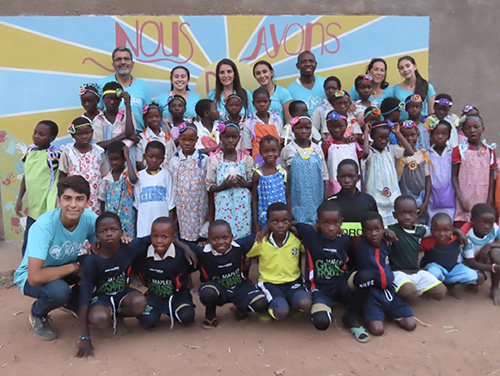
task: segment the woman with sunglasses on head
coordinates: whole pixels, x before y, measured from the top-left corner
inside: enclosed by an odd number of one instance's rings
[[[421,76],[417,69],[417,65],[414,58],[410,56],[404,56],[399,58],[397,66],[401,76],[405,79],[400,84],[396,84],[393,88],[394,96],[398,98],[403,103],[407,97],[414,94],[419,94],[423,100],[421,115],[425,116],[434,112],[434,101],[436,94],[436,92],[432,84],[431,84]],[[408,112],[403,109],[400,115],[400,120],[408,120]]]
[[[369,99],[375,106],[379,107],[384,99],[393,96],[393,89],[386,81],[387,64],[385,60],[381,58],[373,58],[368,65],[365,73],[373,78],[372,94]],[[356,89],[354,84],[353,87],[349,90],[349,94],[353,102],[360,99],[358,92],[357,93]]]

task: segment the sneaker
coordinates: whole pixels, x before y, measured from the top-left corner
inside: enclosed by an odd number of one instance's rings
[[[34,334],[36,338],[49,341],[57,338],[57,334],[53,327],[50,324],[50,319],[48,315],[40,317],[30,314],[29,319],[30,323],[34,330]]]

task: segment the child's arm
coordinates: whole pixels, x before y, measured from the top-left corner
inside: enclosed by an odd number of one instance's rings
[[[123,150],[129,176],[130,184],[135,185],[138,181],[138,177],[137,175],[130,159],[129,149],[126,145]]]
[[[400,131],[400,127],[399,123],[395,123],[393,128],[392,131],[396,136],[400,145],[404,147],[404,156],[411,156],[414,154],[414,150],[408,142],[401,133]]]
[[[464,198],[461,192],[458,180],[458,176],[460,168],[460,163],[456,163],[452,165],[452,184],[455,191],[455,195],[459,203],[466,212],[470,211],[470,208],[468,203]]]
[[[104,213],[105,211],[105,203],[104,201],[100,201],[100,205],[101,213]]]
[[[22,201],[26,191],[25,179],[24,174],[21,182],[18,196],[15,208],[16,215],[19,217],[21,217],[23,216],[22,209]]]
[[[494,173],[495,169],[490,169],[489,182],[488,196],[487,203],[492,206],[494,207],[495,205],[494,195],[495,189],[495,180]]]
[[[480,251],[481,254],[486,254],[489,256],[483,259],[479,258],[479,262],[475,257],[467,257],[464,253],[464,259],[469,267],[476,270],[483,271],[489,271],[493,273],[500,273],[500,265],[496,264],[489,264],[490,259],[489,254],[492,248],[500,247],[500,244],[490,243],[485,245],[484,245]]]
[[[93,263],[90,265],[92,260],[87,255],[82,268],[82,272],[79,299],[79,312],[78,312],[80,331],[80,336],[79,347],[75,357],[82,358],[86,358],[94,355],[89,328],[89,321],[88,317],[89,305],[92,295],[92,291],[94,287],[94,278],[97,264]]]
[[[207,221],[210,222],[214,221],[215,213],[214,198],[214,194],[210,192],[208,194],[208,204]]]
[[[420,207],[419,216],[420,217],[424,216],[426,214],[429,203],[432,186],[430,175],[425,176],[425,194],[423,202]]]
[[[258,194],[257,187],[259,182],[260,176],[256,171],[253,173],[252,180],[253,184],[252,189],[252,216],[254,228],[255,233],[256,232],[260,231],[261,228],[258,222]]]
[[[289,206],[290,213],[292,209],[291,203],[290,186],[290,176],[291,175],[287,174],[287,179],[285,185],[286,183],[285,190],[286,197],[288,208]]]
[[[369,137],[371,129],[371,125],[370,124],[366,124],[366,125],[363,138],[363,146],[362,159],[366,159],[369,155],[370,150],[369,148],[370,146],[369,141]]]
[[[135,133],[135,131],[133,123],[133,114],[131,108],[131,97],[129,93],[125,91],[121,92],[121,96],[124,100],[124,103],[126,108],[125,117],[126,115],[125,126],[125,138],[131,138]]]
[[[183,242],[176,236],[175,240],[174,241],[174,246],[180,249],[184,252],[184,255],[187,260],[189,264],[195,268],[197,267],[198,259],[196,255],[188,245]]]

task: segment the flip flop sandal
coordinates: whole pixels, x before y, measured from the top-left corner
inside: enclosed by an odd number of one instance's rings
[[[359,326],[361,327],[355,327],[349,328],[350,331],[356,339],[358,341],[362,343],[368,342],[370,339],[370,337],[366,330],[363,326]]]
[[[205,318],[202,324],[203,328],[206,329],[213,329],[217,327],[218,325],[218,319],[219,318],[215,317],[211,320]]]

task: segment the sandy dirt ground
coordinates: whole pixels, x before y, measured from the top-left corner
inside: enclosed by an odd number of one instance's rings
[[[231,375],[313,375],[317,376],[344,375],[500,375],[500,307],[495,307],[488,298],[488,286],[483,286],[476,295],[462,291],[460,301],[448,296],[441,302],[421,300],[413,307],[415,315],[421,322],[413,333],[407,333],[391,322],[387,324],[385,334],[365,344],[358,343],[339,323],[343,308],[334,309],[334,322],[326,332],[316,331],[307,317],[296,317],[283,322],[264,322],[256,315],[243,322],[236,322],[227,305],[218,310],[220,326],[212,330],[202,330],[203,308],[197,296],[194,297],[197,317],[194,326],[184,328],[177,323],[171,332],[169,318],[164,316],[158,328],[151,331],[142,330],[135,319],[124,320],[129,333],[106,337],[92,329],[95,357],[84,360],[73,357],[77,350],[78,322],[74,317],[61,311],[54,311],[51,317],[60,337],[51,343],[35,340],[28,319],[32,299],[23,296],[16,287],[8,288],[4,285],[0,289],[0,375]],[[18,245],[10,243],[0,243],[0,270],[3,276],[19,262]]]

